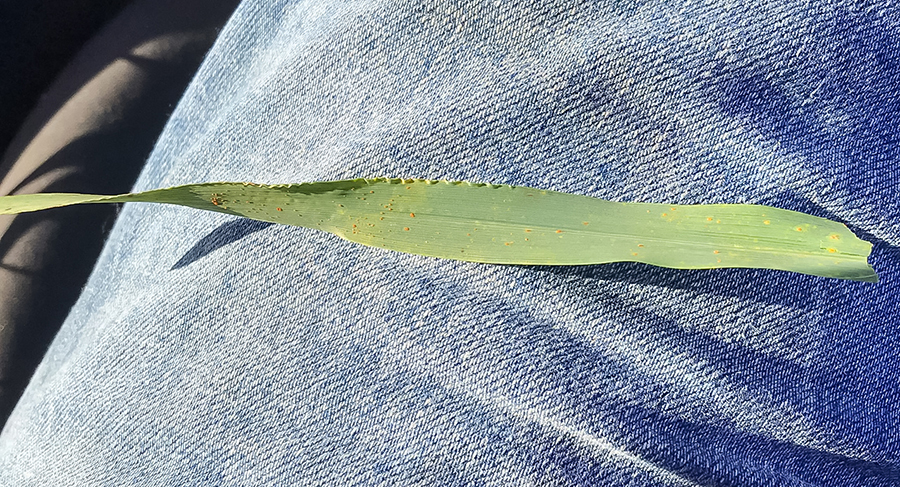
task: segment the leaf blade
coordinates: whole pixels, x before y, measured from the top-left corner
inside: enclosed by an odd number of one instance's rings
[[[877,276],[867,261],[872,245],[859,239],[842,224],[802,213],[759,205],[670,205],[654,203],[619,203],[584,196],[518,186],[429,180],[377,178],[267,186],[248,183],[204,183],[116,196],[84,195],[19,195],[0,198],[0,214],[73,204],[136,201],[176,204],[272,222],[319,229],[368,246],[440,258],[498,264],[575,265],[630,261],[680,269],[737,267],[775,269],[843,279],[877,282]]]

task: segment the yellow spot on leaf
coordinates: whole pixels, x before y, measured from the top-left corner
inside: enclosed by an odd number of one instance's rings
[[[771,221],[770,223],[770,220],[765,220],[763,221],[764,225],[770,225]]]

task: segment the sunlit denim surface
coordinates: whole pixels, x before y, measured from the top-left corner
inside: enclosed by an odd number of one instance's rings
[[[295,182],[381,175],[469,180],[526,185],[626,201],[768,204],[839,220],[874,245],[872,261],[883,281],[875,285],[761,270],[677,271],[634,264],[555,268],[477,265],[400,254],[351,244],[329,234],[169,206],[127,204],[86,289],[0,437],[0,485],[381,485],[900,486],[900,362],[898,358],[900,175],[900,13],[874,2],[771,2],[586,2],[278,2],[248,0],[239,8],[175,112],[135,189],[205,181]]]

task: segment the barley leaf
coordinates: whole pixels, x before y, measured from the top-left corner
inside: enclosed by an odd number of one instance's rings
[[[682,205],[613,202],[579,195],[515,186],[427,180],[374,178],[282,185],[258,185],[250,183],[202,183],[114,196],[74,194],[37,194],[0,197],[0,214],[12,214],[83,203],[146,202],[175,204],[271,222],[322,230],[368,246],[433,257],[494,264],[577,265],[630,261],[678,269],[757,268],[783,270],[825,277],[877,282],[877,275],[867,261],[872,245],[856,237],[844,224],[798,212],[757,205],[729,204],[705,205]]]

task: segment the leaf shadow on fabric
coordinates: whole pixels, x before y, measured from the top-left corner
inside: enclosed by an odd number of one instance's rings
[[[249,235],[269,227],[274,223],[258,221],[244,218],[240,218],[224,223],[203,237],[189,250],[171,267],[170,271],[183,268],[217,250],[240,240]]]
[[[719,269],[671,269],[633,262],[615,262],[615,263],[581,266],[525,266],[538,272],[554,274],[562,277],[619,282],[619,283],[660,287],[675,290],[684,290],[723,297],[729,297],[793,307],[804,306],[805,301],[796,294],[783,292],[784,281],[822,278],[772,270],[727,268]],[[763,282],[779,285],[759,286]]]

